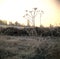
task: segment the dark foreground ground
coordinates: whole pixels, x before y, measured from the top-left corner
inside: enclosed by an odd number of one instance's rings
[[[23,36],[25,37],[21,36],[12,36],[0,35],[0,59],[60,59],[60,37],[51,37],[49,36],[45,37],[41,37],[27,36]]]

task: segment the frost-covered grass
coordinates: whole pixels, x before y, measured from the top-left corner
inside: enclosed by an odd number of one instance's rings
[[[49,37],[51,36],[46,37],[42,37],[30,36],[23,36],[25,37],[21,36],[1,36],[0,34],[0,59],[60,59],[60,37]]]

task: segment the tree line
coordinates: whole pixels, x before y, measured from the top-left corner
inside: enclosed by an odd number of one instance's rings
[[[15,23],[11,22],[9,22],[9,25],[6,20],[0,20],[0,25],[6,25],[17,26],[25,26],[21,24],[17,21]]]

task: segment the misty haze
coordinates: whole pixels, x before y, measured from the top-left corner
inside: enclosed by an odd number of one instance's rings
[[[60,0],[0,0],[0,59],[60,59]]]

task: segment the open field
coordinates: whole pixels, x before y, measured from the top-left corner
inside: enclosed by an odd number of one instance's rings
[[[60,37],[51,37],[49,36],[45,37],[31,36],[23,36],[25,37],[21,36],[10,36],[4,35],[0,35],[0,59],[60,59]]]

